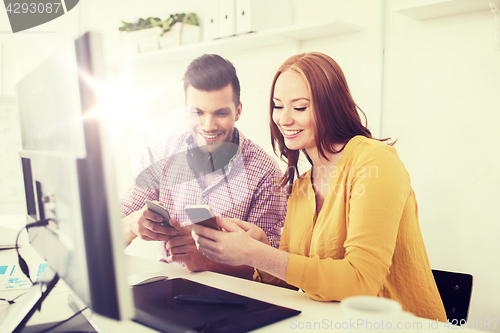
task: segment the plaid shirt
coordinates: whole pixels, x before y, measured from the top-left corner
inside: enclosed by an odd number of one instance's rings
[[[286,194],[277,188],[278,181],[281,176],[281,172],[276,162],[260,147],[240,134],[238,151],[225,168],[224,172],[216,170],[217,175],[212,183],[206,188],[203,172],[193,172],[188,166],[186,156],[188,131],[180,136],[174,137],[157,146],[151,151],[150,156],[143,159],[142,164],[144,168],[142,176],[136,177],[135,186],[131,188],[122,200],[122,216],[126,216],[133,212],[142,208],[146,199],[159,201],[167,208],[171,216],[183,224],[189,221],[184,209],[185,205],[202,204],[210,206],[215,215],[220,215],[225,218],[237,218],[255,224],[265,232],[272,246],[278,248],[286,211]],[[164,245],[161,249],[164,260],[167,255]],[[145,171],[151,176],[146,182],[143,177]]]

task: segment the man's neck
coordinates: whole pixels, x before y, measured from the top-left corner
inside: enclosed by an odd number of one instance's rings
[[[205,174],[204,178],[205,182],[205,186],[206,188],[210,186],[213,182],[217,176],[217,174],[215,173],[208,173],[210,174]]]

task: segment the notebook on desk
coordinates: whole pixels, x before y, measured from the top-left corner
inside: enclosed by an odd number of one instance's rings
[[[185,279],[177,278],[133,287],[136,315],[134,321],[158,330],[165,332],[229,332],[233,333],[249,331],[299,314],[301,311],[279,306],[215,288]],[[186,303],[173,298],[179,295],[205,296],[203,297],[246,302],[244,306],[221,304],[208,304]]]

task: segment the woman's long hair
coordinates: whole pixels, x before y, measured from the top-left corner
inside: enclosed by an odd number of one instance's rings
[[[300,150],[291,150],[286,147],[284,138],[272,117],[274,106],[273,98],[275,85],[280,74],[288,70],[293,70],[300,74],[306,82],[310,94],[316,146],[320,155],[328,160],[326,155],[340,152],[343,148],[337,151],[333,148],[333,144],[345,144],[353,137],[359,135],[372,138],[371,133],[366,126],[362,124],[358,110],[364,115],[366,124],[366,114],[357,106],[352,97],[344,75],[338,64],[330,57],[324,54],[316,52],[311,52],[293,56],[283,63],[275,75],[272,84],[270,99],[270,119],[271,141],[274,153],[288,164],[286,172],[280,180],[280,187],[288,187],[287,191],[289,194],[294,180],[300,153]],[[389,138],[380,140],[385,142]],[[306,153],[307,159],[311,161]]]

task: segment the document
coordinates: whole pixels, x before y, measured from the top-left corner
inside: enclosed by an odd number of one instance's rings
[[[30,281],[25,275],[17,264],[12,264],[8,265],[4,265],[0,266],[0,291],[9,290],[29,289],[33,285]],[[33,282],[37,281],[49,264],[46,263],[42,263],[38,264],[28,264],[31,278]]]

